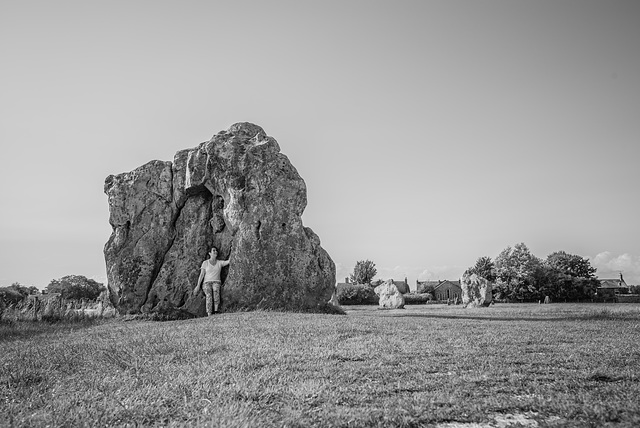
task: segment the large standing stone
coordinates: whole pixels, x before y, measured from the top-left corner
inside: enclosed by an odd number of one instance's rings
[[[374,291],[379,297],[379,307],[383,308],[392,309],[399,309],[404,308],[405,302],[404,296],[398,289],[393,280],[388,280],[383,283],[377,286]]]
[[[316,310],[331,298],[335,281],[335,265],[321,245],[318,236],[309,228],[303,226],[301,217],[307,202],[305,183],[280,149],[278,143],[258,126],[250,123],[237,123],[195,148],[177,152],[173,162],[152,161],[130,172],[107,177],[104,190],[108,197],[112,233],[104,249],[111,300],[120,313],[152,312],[172,308],[180,308],[196,315],[205,315],[203,294],[192,296],[202,263],[212,245],[218,248],[220,258],[230,260],[230,266],[223,269],[222,305],[224,309],[253,309]]]
[[[489,306],[492,300],[492,284],[486,279],[475,274],[470,274],[472,275],[464,274],[461,281],[462,295],[462,302],[464,307],[470,307]]]

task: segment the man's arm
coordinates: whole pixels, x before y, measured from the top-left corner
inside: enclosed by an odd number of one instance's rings
[[[196,287],[194,288],[193,293],[196,294],[198,293],[201,287],[202,282],[205,274],[204,269],[201,269],[200,272]]]

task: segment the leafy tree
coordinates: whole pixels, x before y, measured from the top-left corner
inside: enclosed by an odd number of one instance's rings
[[[547,256],[546,263],[552,268],[559,272],[573,277],[586,278],[595,278],[596,268],[592,267],[588,259],[580,257],[582,256],[569,254],[564,251],[557,251]]]
[[[355,266],[354,271],[350,276],[350,281],[355,284],[367,284],[371,285],[371,282],[377,273],[377,269],[375,268],[375,264],[369,260],[363,260],[361,261],[357,261]]]
[[[523,243],[519,243],[513,247],[508,247],[499,254],[495,259],[496,285],[496,294],[501,297],[518,300],[531,300],[539,298],[539,293],[537,289],[537,278],[541,271],[542,261],[531,253],[527,246]]]
[[[555,300],[575,300],[592,298],[598,286],[598,282],[595,276],[596,269],[592,267],[588,259],[561,251],[556,251],[543,260],[533,255],[523,242],[512,247],[508,247],[496,257],[493,271],[490,270],[491,259],[487,257],[480,257],[474,266],[468,269],[465,273],[492,272],[496,279],[494,290],[495,298],[507,298],[517,300],[541,300],[548,296]]]
[[[485,256],[477,259],[475,265],[469,268],[465,271],[465,275],[475,274],[484,278],[493,283],[496,279],[495,265],[494,264],[490,257]]]
[[[6,305],[11,304],[15,304],[25,299],[27,295],[39,293],[37,287],[33,286],[25,286],[19,283],[20,282],[16,282],[11,285],[6,287],[0,287],[0,298]]]
[[[21,301],[25,298],[25,295],[17,291],[15,287],[12,286],[0,287],[0,300],[2,300],[5,305],[15,304]]]
[[[27,295],[37,294],[39,291],[37,287],[33,286],[27,286],[23,285],[18,282],[14,282],[11,286],[7,287],[14,290],[23,296],[29,296]]]
[[[102,284],[97,282],[93,279],[89,279],[81,275],[68,275],[56,280],[57,279],[52,280],[46,288],[48,293],[60,293],[63,299],[78,300],[85,299],[94,301],[105,288]]]
[[[563,251],[558,251],[549,255],[545,261],[545,265],[549,271],[546,276],[549,278],[550,287],[546,289],[547,295],[551,295],[557,299],[574,300],[591,298],[595,293],[598,283],[595,276],[596,268],[592,267],[588,259],[582,258],[581,256],[569,254]]]
[[[417,293],[422,294],[431,294],[433,297],[435,294],[435,287],[436,286],[431,283],[426,283],[428,284],[419,284],[417,288]]]

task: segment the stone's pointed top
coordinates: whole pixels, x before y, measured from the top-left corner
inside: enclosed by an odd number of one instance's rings
[[[266,134],[264,130],[259,126],[248,122],[240,122],[232,125],[229,128],[226,132],[233,135],[238,137],[251,139],[257,136],[259,141],[266,138]]]

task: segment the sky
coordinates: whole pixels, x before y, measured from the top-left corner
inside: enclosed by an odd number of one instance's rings
[[[640,197],[640,2],[575,0],[311,1],[25,1],[3,0],[0,4],[0,138],[2,161],[0,172],[0,287],[16,282],[44,289],[51,280],[74,274],[106,281],[103,248],[111,233],[104,181],[108,175],[130,171],[154,159],[171,160],[178,150],[194,147],[237,122],[252,121],[274,137],[307,184],[308,202],[302,221],[316,232],[336,265],[338,282],[350,274],[358,260],[373,260],[380,279],[415,280],[456,279],[481,256],[496,257],[504,248],[523,242],[540,259],[559,249],[589,259],[601,279],[623,274],[628,284],[640,284]]]

